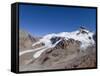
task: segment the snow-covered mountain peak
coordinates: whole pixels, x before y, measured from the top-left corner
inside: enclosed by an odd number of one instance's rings
[[[86,29],[82,27],[79,28],[81,29],[71,32],[64,32],[56,33],[48,34],[43,37],[41,38],[43,39],[41,39],[37,42],[32,45],[33,47],[38,44],[43,43],[45,44],[45,46],[50,48],[51,47],[57,46],[55,45],[60,42],[62,39],[63,38],[67,40],[71,38],[72,39],[80,41],[82,43],[80,47],[81,48],[86,48],[91,45],[94,45],[95,43],[93,39],[93,35],[94,33],[89,31]],[[52,39],[55,38],[53,41],[54,41],[54,45],[53,43],[51,39]]]
[[[39,57],[42,53],[43,52],[47,50],[48,49],[53,48],[51,49],[60,48],[64,48],[73,47],[73,45],[77,45],[75,46],[79,45],[77,46],[82,50],[84,50],[88,48],[86,47],[93,46],[94,46],[95,42],[93,35],[94,36],[95,36],[93,32],[90,31],[83,27],[80,27],[80,29],[72,32],[64,32],[56,33],[48,34],[44,36],[37,42],[32,45],[32,47],[36,47],[35,46],[40,49],[43,48],[45,49],[41,50],[34,55],[32,56],[35,58]]]

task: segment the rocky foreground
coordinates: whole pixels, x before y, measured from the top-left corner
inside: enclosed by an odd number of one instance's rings
[[[67,42],[62,41],[62,43],[59,43],[55,48],[46,50],[46,51],[41,54],[41,56],[35,59],[34,57],[33,59],[33,56],[35,52],[32,52],[24,54],[20,57],[20,71],[24,71],[39,70],[54,69],[65,69],[80,68],[91,68],[96,67],[96,51],[95,46],[88,47],[88,48],[84,50],[80,50],[80,42],[76,41],[74,41],[71,39],[68,41],[70,42],[68,46],[67,44],[68,40]]]

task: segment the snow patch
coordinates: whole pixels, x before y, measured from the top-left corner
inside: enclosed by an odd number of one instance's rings
[[[48,48],[49,47],[45,48],[37,52],[33,55],[34,58],[38,58],[44,51],[48,49]]]
[[[24,54],[37,51],[45,48],[45,46],[37,48],[36,49],[26,50],[19,53],[19,57],[20,56]]]

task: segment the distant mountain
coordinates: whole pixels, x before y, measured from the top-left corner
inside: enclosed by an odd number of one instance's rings
[[[22,30],[20,30],[19,33],[19,43],[20,51],[29,50],[27,49],[32,49],[32,44],[38,41],[40,39],[38,37],[34,37],[27,32]]]

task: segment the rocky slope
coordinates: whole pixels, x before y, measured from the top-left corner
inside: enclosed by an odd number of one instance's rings
[[[21,30],[19,32],[19,47],[20,51],[29,50],[27,49],[32,49],[32,44],[39,40],[37,37],[35,37],[31,36],[28,32]]]
[[[65,69],[82,68],[91,68],[96,67],[96,41],[95,43],[96,38],[96,34],[93,34],[95,33],[89,31],[84,28],[80,28],[80,30],[68,33],[69,32],[64,32],[57,34],[52,34],[46,35],[39,40],[34,43],[31,45],[32,49],[28,50],[27,50],[24,52],[20,52],[20,71],[26,71],[39,70],[56,69]]]

